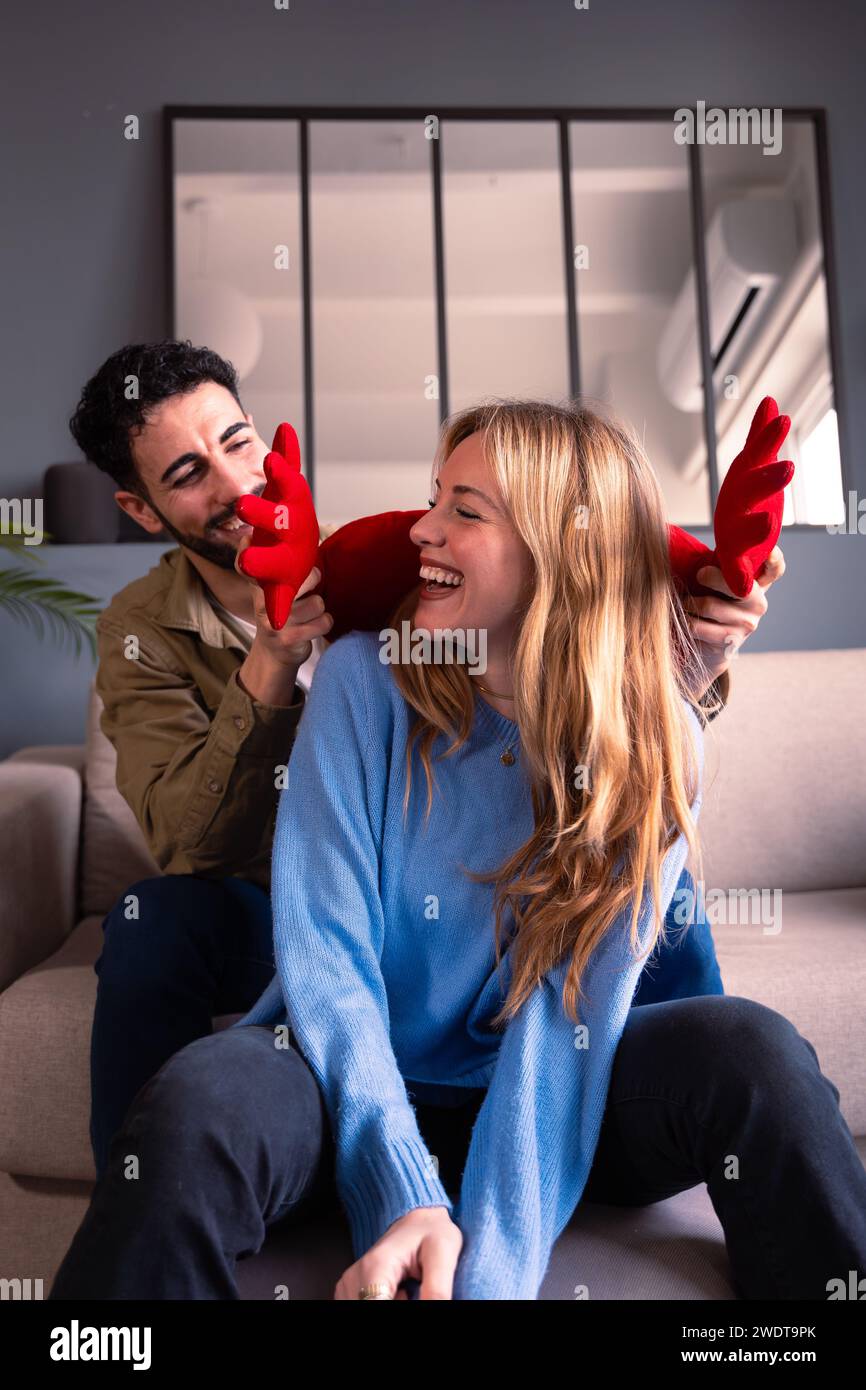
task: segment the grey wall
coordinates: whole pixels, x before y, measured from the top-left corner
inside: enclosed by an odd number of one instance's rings
[[[85,4],[17,2],[4,10],[4,70],[0,106],[4,144],[2,404],[1,496],[35,495],[46,464],[75,456],[65,423],[87,375],[119,344],[166,334],[165,216],[160,116],[163,104],[354,104],[493,105],[680,106],[703,98],[711,105],[820,106],[828,112],[836,254],[840,286],[842,424],[850,486],[866,496],[866,465],[861,446],[866,430],[866,191],[863,176],[863,65],[866,54],[866,8],[857,0],[729,0],[724,6],[680,0],[590,0],[589,11],[576,11],[570,0],[291,0],[289,11],[276,11],[268,0],[87,0]],[[772,594],[772,610],[750,650],[866,645],[866,543],[862,537],[799,533],[784,538],[788,573]],[[5,675],[0,714],[0,755],[38,735],[40,741],[78,741],[88,670],[0,616]],[[77,547],[44,552],[51,571],[102,597],[154,563],[159,547]],[[142,134],[137,143],[122,139],[122,117],[139,114]]]

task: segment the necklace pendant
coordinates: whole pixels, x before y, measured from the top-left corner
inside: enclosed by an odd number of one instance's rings
[[[505,750],[501,755],[500,761],[507,766],[511,766],[516,762],[513,753],[509,750]]]

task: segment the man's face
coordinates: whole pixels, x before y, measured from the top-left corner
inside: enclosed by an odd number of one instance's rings
[[[234,505],[244,493],[262,494],[266,484],[263,462],[269,448],[255,430],[251,414],[244,414],[229,390],[213,382],[205,382],[193,391],[170,397],[149,413],[145,426],[131,437],[130,444],[137,473],[148,494],[145,500],[130,492],[115,493],[118,503],[145,529],[155,534],[164,526],[177,543],[226,570],[232,570],[241,540],[249,535],[252,528],[234,519]]]

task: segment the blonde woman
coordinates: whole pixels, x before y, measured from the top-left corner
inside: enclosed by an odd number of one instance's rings
[[[447,425],[436,461],[431,510],[413,527],[422,583],[393,618],[430,637],[444,629],[485,634],[486,670],[448,661],[392,662],[377,634],[350,633],[322,655],[292,756],[275,828],[272,881],[277,978],[239,1026],[188,1045],[144,1088],[112,1147],[112,1159],[51,1296],[236,1298],[235,1260],[260,1248],[268,1226],[336,1190],[350,1222],[355,1259],[336,1284],[336,1299],[536,1299],[555,1241],[582,1199],[641,1205],[705,1182],[725,1232],[733,1282],[740,1297],[823,1298],[829,1278],[866,1263],[866,1176],[814,1049],[782,1015],[748,999],[713,995],[630,1008],[640,973],[658,938],[689,852],[697,868],[704,730],[695,703],[707,680],[670,582],[663,503],[652,470],[629,431],[582,407],[506,401],[463,412]],[[140,1155],[139,1181],[123,1182],[122,1155]],[[728,1181],[729,1155],[739,1156],[739,1181]]]

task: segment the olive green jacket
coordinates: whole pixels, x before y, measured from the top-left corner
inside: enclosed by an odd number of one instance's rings
[[[269,890],[271,853],[281,769],[287,764],[306,696],[296,685],[294,705],[282,709],[255,701],[238,683],[237,673],[249,649],[249,638],[226,625],[212,608],[204,582],[181,548],[167,550],[156,567],[118,593],[96,622],[99,661],[95,684],[104,706],[100,726],[117,751],[117,787],[133,811],[159,867],[166,873],[187,873],[210,877],[239,876]]]

